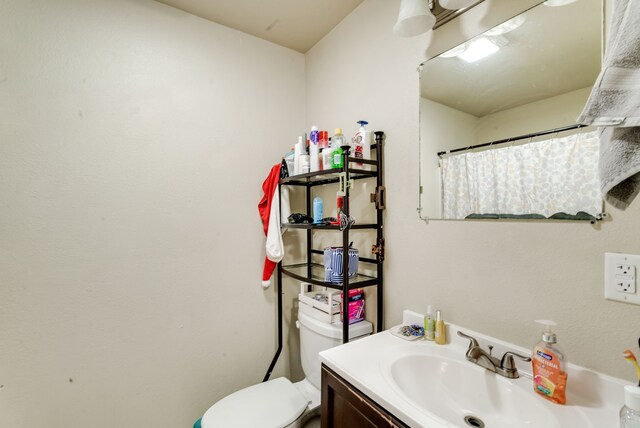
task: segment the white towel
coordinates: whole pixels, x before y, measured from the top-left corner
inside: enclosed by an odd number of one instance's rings
[[[578,119],[579,123],[598,126],[640,126],[640,2],[636,0],[616,0],[603,66],[584,109]]]
[[[600,139],[600,152],[599,169],[601,190],[607,202],[619,209],[625,209],[640,191],[640,127],[608,127],[603,129]]]
[[[578,119],[579,124],[603,126],[600,140],[600,158],[599,165],[601,188],[607,202],[620,209],[625,209],[640,191],[640,113],[640,0],[616,0],[603,67],[598,77],[585,107]]]

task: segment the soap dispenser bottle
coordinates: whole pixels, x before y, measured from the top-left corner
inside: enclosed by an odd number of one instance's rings
[[[566,387],[567,379],[565,355],[557,344],[557,335],[550,330],[557,323],[547,320],[536,320],[536,322],[545,326],[545,330],[542,334],[542,340],[533,347],[532,358],[532,363],[534,387],[534,391],[555,403],[560,404],[566,404]]]
[[[620,428],[640,428],[640,387],[629,385],[624,386],[625,400],[625,404],[620,411]]]

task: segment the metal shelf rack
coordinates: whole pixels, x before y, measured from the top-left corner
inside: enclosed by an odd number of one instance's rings
[[[306,230],[306,262],[289,265],[278,264],[277,273],[278,339],[278,347],[263,381],[268,380],[274,368],[283,347],[283,330],[282,279],[284,275],[307,283],[342,291],[342,308],[348,307],[348,290],[367,287],[376,286],[377,303],[376,332],[383,331],[383,272],[384,250],[383,216],[386,196],[383,180],[383,155],[384,133],[378,130],[375,134],[375,142],[370,149],[376,153],[376,160],[363,160],[350,156],[350,146],[343,147],[343,168],[327,170],[297,175],[280,180],[278,190],[283,186],[303,186],[306,190],[306,215],[312,215],[311,189],[316,186],[339,183],[340,175],[344,174],[344,182],[349,184],[350,180],[376,179],[376,191],[371,196],[371,202],[375,204],[377,222],[369,224],[353,224],[342,231],[342,245],[344,254],[348,254],[351,230],[376,230],[376,239],[371,248],[375,258],[359,257],[359,262],[375,265],[376,276],[359,274],[354,278],[349,278],[345,273],[342,285],[324,281],[324,265],[312,262],[312,255],[324,254],[321,250],[313,248],[312,230],[339,230],[339,226],[304,224],[283,224],[283,227]],[[349,342],[349,329],[348,316],[344,316],[342,323],[343,343]],[[344,190],[345,195],[343,210],[349,214],[349,203],[350,189],[346,184]],[[356,163],[373,165],[373,171],[351,167]],[[343,257],[343,272],[348,272],[349,257]]]

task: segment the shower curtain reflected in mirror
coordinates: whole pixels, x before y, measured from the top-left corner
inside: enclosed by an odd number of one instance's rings
[[[597,168],[599,152],[598,131],[578,133],[560,138],[553,138],[509,147],[491,148],[478,152],[469,152],[444,156],[440,161],[442,219],[483,218],[539,218],[584,219],[588,217],[598,217],[602,211],[602,201]]]

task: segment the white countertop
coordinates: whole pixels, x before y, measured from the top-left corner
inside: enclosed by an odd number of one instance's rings
[[[488,376],[499,376],[465,360],[468,341],[455,335],[459,329],[477,338],[485,350],[487,342],[494,345],[494,355],[502,355],[505,350],[511,350],[525,355],[530,355],[530,351],[472,331],[452,325],[447,325],[449,343],[445,345],[438,345],[433,342],[424,340],[408,341],[395,336],[386,331],[327,350],[320,353],[321,362],[330,368],[370,398],[406,424],[411,427],[443,428],[466,427],[462,421],[458,424],[453,424],[429,412],[412,402],[392,381],[388,370],[389,362],[405,354],[425,352],[445,354],[449,357],[453,355],[462,362],[486,371]],[[618,413],[624,401],[623,386],[628,382],[595,372],[582,367],[568,364],[567,404],[563,406],[552,403],[542,397],[535,397],[540,400],[542,410],[561,415],[563,422],[559,426],[573,428],[566,425],[567,415],[580,415],[579,419],[589,421],[595,428],[613,428],[619,426]],[[532,396],[537,396],[533,389],[530,373],[530,363],[516,362],[522,377],[506,381],[519,387],[530,388]],[[518,421],[513,421],[514,427],[518,427]]]

